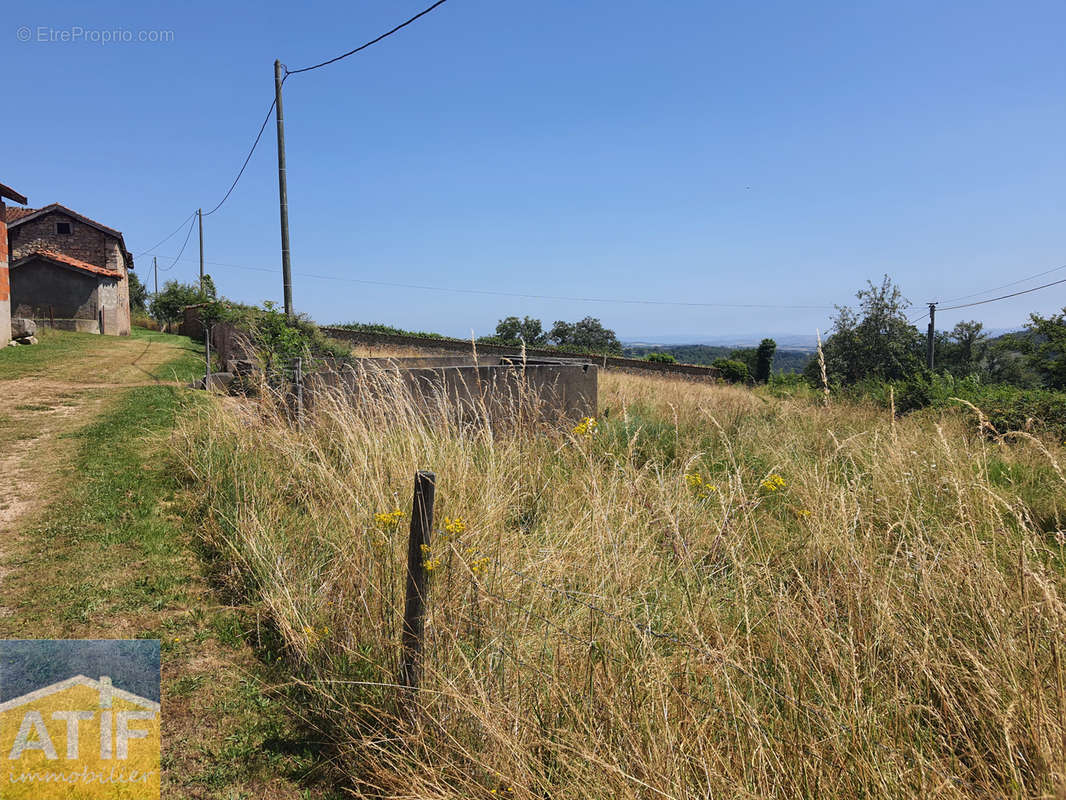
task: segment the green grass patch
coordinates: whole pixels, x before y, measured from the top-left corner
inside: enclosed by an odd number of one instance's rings
[[[0,352],[0,380],[13,379],[30,376],[46,374],[57,361],[64,361],[86,356],[98,344],[100,337],[94,334],[58,331],[41,327],[36,335],[39,341],[38,345],[3,348]]]
[[[255,797],[254,787],[280,783],[288,787],[284,796],[325,797],[331,789],[303,781],[317,763],[317,751],[301,728],[294,727],[284,696],[267,696],[245,643],[244,630],[234,610],[218,606],[206,588],[185,530],[188,486],[167,452],[167,436],[182,416],[209,401],[205,395],[167,385],[130,388],[104,415],[71,435],[78,447],[69,468],[68,488],[25,534],[33,542],[5,582],[6,600],[16,614],[0,620],[0,636],[87,638],[116,635],[161,639],[164,672],[172,675],[162,686],[168,712],[189,721],[164,755],[165,796]]]

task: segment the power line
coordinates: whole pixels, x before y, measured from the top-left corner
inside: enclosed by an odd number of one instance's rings
[[[939,302],[954,302],[968,299],[1023,283],[1056,272],[1066,269],[1066,265],[1062,265],[1033,275],[992,288],[962,296],[945,299]]]
[[[135,258],[150,252],[158,247],[167,241],[180,231],[180,230],[192,217],[196,215],[196,211],[193,211],[175,230],[153,246],[137,254]]]
[[[271,103],[263,122],[253,143],[236,177],[223,198],[214,208],[202,215],[208,216],[216,212],[226,201],[236,186],[243,174],[254,152],[269,121],[276,104],[276,98]]]
[[[1043,285],[985,300],[959,305],[946,307],[938,310],[944,311],[965,308],[993,302],[1033,292],[1056,285],[1066,283],[1066,279],[1061,279]]]
[[[164,272],[173,269],[180,259],[189,241],[194,225],[190,223],[188,231],[185,239],[177,257],[176,256],[170,266],[163,269]],[[189,219],[196,216],[195,212]]]
[[[285,69],[285,79],[292,75],[315,70],[342,60],[371,46],[394,34],[432,11],[443,4],[447,0],[439,0],[419,13],[380,36],[336,57],[314,65],[294,70]]]
[[[685,301],[666,301],[633,299],[561,296],[436,286],[432,285],[403,283],[325,275],[295,271],[294,274],[307,278],[386,287],[451,293],[562,301],[671,306],[767,309],[832,310],[834,306],[770,304],[713,303]],[[207,261],[206,264],[244,270],[274,273],[277,269],[220,262]]]

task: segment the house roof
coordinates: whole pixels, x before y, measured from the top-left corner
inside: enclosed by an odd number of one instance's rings
[[[118,239],[126,262],[127,269],[134,270],[133,256],[125,246],[123,235],[120,231],[104,225],[73,210],[58,203],[53,203],[38,209],[16,208],[4,208],[5,219],[9,229],[52,212],[62,213]]]
[[[10,207],[4,207],[5,221],[9,224],[28,215],[36,213],[39,209]]]
[[[76,686],[85,686],[96,691],[106,691],[113,697],[145,708],[154,712],[159,712],[160,704],[151,700],[112,686],[102,680],[98,681],[82,675],[77,675],[63,681],[42,688],[0,704],[0,712],[4,712]]]
[[[120,279],[124,276],[121,271],[106,268],[80,260],[64,254],[41,248],[30,253],[11,264],[11,269],[19,267],[35,259],[42,259],[59,265],[76,269],[98,275]]]
[[[24,205],[28,202],[26,197],[20,194],[11,188],[3,184],[0,184],[0,198],[10,199],[20,204]]]
[[[16,220],[8,219],[9,226],[14,226],[45,214],[57,211],[72,217],[77,220],[96,228],[101,231],[122,240],[123,236],[121,232],[82,215],[58,203],[53,203],[38,209],[31,210],[29,214],[22,215],[16,214]],[[8,214],[12,210],[21,212],[25,209],[9,209]]]

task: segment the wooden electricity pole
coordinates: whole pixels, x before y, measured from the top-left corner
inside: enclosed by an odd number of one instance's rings
[[[204,247],[202,217],[202,209],[198,209],[197,213],[199,229],[199,279],[201,294],[204,290]]]
[[[282,91],[283,78],[281,60],[275,60],[274,65],[275,91],[275,108],[276,114],[280,220],[283,276],[284,310],[287,317],[293,317],[289,234],[287,200],[287,189]]]
[[[934,352],[935,330],[935,311],[936,303],[929,302],[929,320],[927,332],[927,366],[931,372],[934,368]]]
[[[154,255],[153,258],[154,282],[155,291],[153,295],[157,298],[159,293],[158,284],[158,272],[157,259]]]

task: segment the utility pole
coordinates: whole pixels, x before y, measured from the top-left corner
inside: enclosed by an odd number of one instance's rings
[[[204,245],[202,219],[202,209],[198,209],[197,213],[198,217],[199,235],[199,269],[200,287],[201,293],[203,293],[204,287]]]
[[[927,332],[927,365],[929,370],[934,370],[934,351],[935,329],[935,311],[936,303],[929,302],[929,320]]]
[[[154,255],[153,258],[154,282],[155,291],[153,296],[158,297],[159,292],[158,285],[158,272],[157,259]]]
[[[275,108],[276,114],[280,220],[282,257],[284,304],[284,312],[289,319],[293,316],[290,254],[287,200],[287,189],[282,95],[282,66],[280,60],[275,60],[274,65],[275,91]]]

